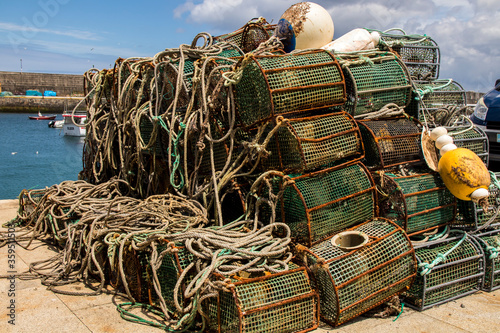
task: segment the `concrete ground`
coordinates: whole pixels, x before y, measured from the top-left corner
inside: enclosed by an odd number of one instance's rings
[[[126,301],[118,295],[80,296],[71,296],[56,294],[48,290],[37,280],[16,280],[0,279],[0,332],[69,332],[73,333],[84,332],[160,332],[161,330],[129,322],[120,317],[115,304]],[[360,317],[335,329],[323,323],[315,332],[378,332],[382,333],[393,332],[462,332],[487,333],[500,332],[500,289],[491,293],[481,292],[420,312],[407,308],[395,322],[394,317],[379,319]],[[0,275],[6,275],[11,271],[20,272],[27,271],[29,263],[51,257],[55,252],[39,242],[35,242],[28,251],[16,245],[14,256],[9,258],[8,246],[0,247]],[[18,201],[14,200],[0,200],[0,224],[3,224],[16,216]],[[84,290],[82,286],[72,286],[73,290]],[[14,305],[13,317],[10,316],[12,305]],[[8,323],[13,318],[15,325]]]

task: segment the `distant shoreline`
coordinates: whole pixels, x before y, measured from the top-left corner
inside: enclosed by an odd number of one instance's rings
[[[85,97],[70,97],[58,96],[54,97],[36,96],[5,96],[0,98],[0,113],[35,113],[40,112],[44,113],[48,112],[53,113],[63,113],[65,109],[70,113]],[[78,108],[78,110],[85,110],[86,108],[85,102],[82,102]]]

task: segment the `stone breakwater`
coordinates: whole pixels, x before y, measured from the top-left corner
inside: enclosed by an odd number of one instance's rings
[[[0,97],[0,112],[18,112],[35,113],[39,111],[43,113],[63,113],[64,109],[70,112],[74,109],[83,98],[84,97],[37,97],[15,96],[11,96],[9,97]],[[85,110],[85,102],[82,102],[78,108],[80,110]]]

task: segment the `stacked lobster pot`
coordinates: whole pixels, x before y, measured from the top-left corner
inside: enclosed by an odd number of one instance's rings
[[[256,49],[262,43],[267,41],[274,33],[276,25],[270,24],[263,18],[259,18],[250,21],[244,26],[233,32],[218,36],[214,38],[215,43],[224,42],[229,42],[239,47],[243,52],[247,53]]]
[[[448,134],[453,137],[453,141],[455,145],[459,148],[466,148],[472,151],[482,159],[487,167],[489,163],[489,141],[487,136],[485,132],[480,128],[476,126],[462,125],[457,125],[452,127],[446,127]]]
[[[482,231],[474,236],[484,252],[485,260],[484,281],[482,289],[489,292],[500,288],[500,255],[499,257],[500,249],[500,229],[491,229],[493,230]]]
[[[464,232],[450,232],[448,237],[415,245],[415,252],[418,262],[419,269],[416,280],[409,291],[405,293],[405,301],[409,306],[418,310],[422,310],[480,291],[483,285],[485,266],[484,254],[482,248],[476,239]]]

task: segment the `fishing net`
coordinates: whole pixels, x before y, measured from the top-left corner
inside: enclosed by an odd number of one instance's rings
[[[283,190],[283,198],[280,205],[277,209],[277,214],[281,213],[281,219],[290,227],[293,239],[298,243],[310,246],[329,236],[354,225],[365,221],[375,216],[375,209],[376,193],[373,181],[367,169],[360,162],[351,165],[322,170],[317,172],[303,175],[278,178],[276,186]]]
[[[248,278],[234,276],[227,285],[227,290],[218,292],[218,297],[212,298],[207,302],[205,311],[209,317],[209,330],[219,332],[253,332],[257,333],[264,332],[304,332],[312,330],[318,327],[319,319],[319,306],[318,294],[311,287],[308,275],[304,267],[299,267],[291,264],[289,270],[284,272]]]
[[[410,77],[405,66],[395,54],[388,52],[371,51],[367,52],[358,52],[335,55],[342,67],[345,79],[347,99],[343,109],[356,118],[362,115],[378,111],[388,104],[392,104],[402,107],[406,107],[410,102],[412,90]]]
[[[417,258],[419,267],[419,273],[410,289],[405,294],[405,303],[411,307],[421,311],[433,306],[448,302],[475,292],[481,289],[484,272],[484,257],[483,252],[475,239],[464,233],[441,240],[415,245],[415,254]]]
[[[398,53],[407,67],[412,78],[419,80],[437,79],[439,77],[440,61],[440,50],[436,42],[430,37],[426,35],[408,35],[401,30],[401,34],[395,33],[391,33],[391,29],[384,32],[378,31],[381,36],[381,48],[391,49]],[[375,31],[377,30],[366,29],[370,31]]]
[[[351,161],[361,157],[363,152],[360,132],[356,122],[345,112],[314,116],[303,118],[294,118],[284,121],[267,146],[270,155],[263,162],[264,168],[290,172],[301,172],[310,171],[326,165],[332,165],[336,162],[347,158]]]
[[[345,87],[343,75],[338,63],[331,53],[321,50],[314,50],[285,55],[255,56],[245,57],[241,65],[241,78],[235,86],[235,99],[238,117],[243,126],[250,127],[279,115],[289,116],[308,111],[324,109],[341,105],[345,102]]]
[[[377,185],[378,195],[378,204],[380,215],[394,221],[400,226],[409,234],[413,234],[418,233],[444,225],[454,224],[457,207],[456,198],[449,192],[438,173],[432,172],[409,172],[393,170],[392,172],[386,171],[380,171],[372,174],[374,180]]]
[[[341,246],[337,246],[329,239],[315,245],[309,249],[302,248],[303,256],[313,273],[320,295],[320,309],[322,319],[331,325],[336,326],[354,318],[382,303],[405,290],[412,284],[416,273],[416,262],[413,248],[404,231],[393,223],[383,218],[375,218],[349,230],[368,239],[366,244],[356,249],[343,250]]]
[[[500,249],[500,230],[497,229],[473,235],[481,246],[484,252],[485,258],[485,270],[483,290],[490,292],[496,290],[500,288],[500,259],[499,255]]]
[[[499,173],[490,173],[490,178],[491,180],[489,188],[488,204],[487,208],[470,201],[457,200],[457,204],[458,212],[456,220],[453,225],[456,228],[471,231],[476,231],[479,229],[493,228],[500,227],[500,216],[499,212],[500,208],[500,191],[498,185],[498,179]]]
[[[398,165],[409,163],[421,162],[421,146],[420,142],[421,128],[417,122],[406,118],[400,118],[396,119],[370,120],[357,121],[362,135],[365,151],[364,164],[371,170],[382,169]]]

